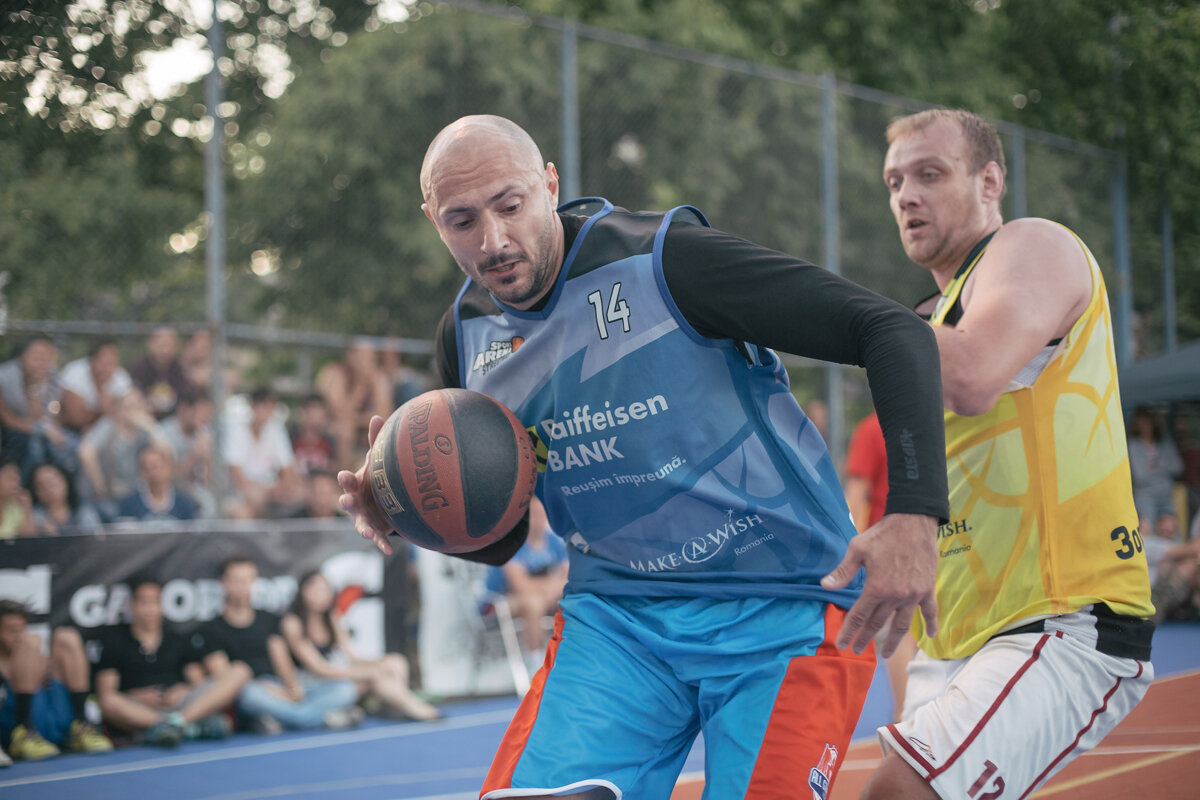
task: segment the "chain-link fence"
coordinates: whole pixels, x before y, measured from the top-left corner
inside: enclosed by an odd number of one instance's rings
[[[283,375],[298,387],[311,377],[315,361],[332,357],[356,335],[371,334],[377,346],[423,358],[435,323],[462,279],[419,207],[418,172],[426,144],[443,125],[465,113],[495,113],[512,118],[529,130],[562,174],[564,194],[602,195],[631,210],[695,204],[715,226],[827,266],[874,290],[908,304],[933,291],[932,281],[903,255],[881,178],[886,124],[923,103],[832,80],[701,53],[481,3],[417,5],[408,21],[353,35],[310,61],[268,112],[244,116],[237,96],[221,100],[222,176],[229,197],[224,207],[207,207],[197,138],[157,136],[156,121],[99,135],[71,162],[38,164],[41,175],[57,176],[54,192],[19,198],[20,218],[0,225],[10,259],[37,257],[53,270],[23,260],[3,265],[20,279],[6,290],[47,297],[42,315],[12,313],[10,330],[53,330],[75,350],[94,331],[127,335],[131,352],[150,323],[165,321],[228,332],[239,369]],[[1036,215],[1058,220],[1076,230],[1098,256],[1114,299],[1122,354],[1130,352],[1129,247],[1121,209],[1127,204],[1120,157],[1113,152],[1001,123],[1010,166],[1006,216]],[[858,371],[797,362],[797,393],[804,402],[826,397],[831,405],[831,449],[842,452],[849,422],[869,410],[865,383]],[[217,218],[225,219],[227,258],[218,320],[214,320],[206,251]],[[38,275],[62,275],[67,264],[113,276],[109,291],[44,282]],[[167,184],[192,187],[190,193],[139,194],[132,170],[180,171]],[[34,191],[12,160],[0,159],[0,179],[9,193]],[[61,208],[89,202],[75,217]],[[94,242],[125,242],[121,247],[96,247]],[[201,116],[194,134],[213,122]]]

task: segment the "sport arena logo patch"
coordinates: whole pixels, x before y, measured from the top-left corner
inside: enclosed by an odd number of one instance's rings
[[[515,352],[524,342],[524,337],[515,336],[508,340],[492,341],[487,349],[476,354],[472,363],[471,371],[485,374]]]

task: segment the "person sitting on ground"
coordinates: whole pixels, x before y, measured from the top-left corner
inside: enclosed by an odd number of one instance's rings
[[[74,485],[64,471],[52,462],[36,466],[31,477],[31,491],[33,502],[33,520],[36,533],[43,536],[51,536],[69,532],[95,532],[103,523],[95,507],[78,499]]]
[[[21,473],[17,463],[9,462],[0,464],[0,540],[36,535],[36,531],[30,494],[21,484]]]
[[[190,638],[163,624],[162,584],[155,578],[142,577],[134,579],[130,587],[130,624],[114,627],[103,641],[95,681],[101,711],[106,724],[134,735],[135,740],[151,745],[171,747],[186,739],[223,739],[231,733],[231,724],[225,713],[252,675],[249,666],[235,661],[218,677],[206,679],[200,663],[201,655]]]
[[[68,363],[61,371],[59,381],[62,390],[60,419],[67,427],[80,434],[87,432],[101,417],[114,415],[118,400],[133,388],[132,380],[128,373],[120,364],[119,352],[115,343],[108,340],[101,340],[93,346],[88,356]]]
[[[134,491],[118,500],[116,516],[118,520],[193,520],[199,517],[199,510],[194,501],[184,492],[176,491],[174,483],[173,460],[169,447],[151,444],[138,453],[139,478]]]
[[[200,516],[206,518],[216,516],[216,502],[210,487],[210,477],[213,473],[213,438],[210,425],[213,414],[213,404],[206,394],[190,387],[178,396],[174,413],[160,423],[160,427],[175,456],[175,484],[190,496],[197,504]]]
[[[352,680],[328,680],[298,673],[286,643],[279,633],[279,617],[251,606],[252,587],[258,576],[257,564],[249,557],[235,556],[225,562],[220,577],[226,600],[222,614],[201,628],[200,635],[205,668],[215,679],[221,679],[236,661],[244,662],[255,677],[241,689],[235,704],[240,717],[253,730],[262,733],[276,733],[283,729],[344,728],[356,726],[362,719],[362,710],[356,706],[358,688]]]
[[[129,371],[133,384],[143,392],[156,419],[162,420],[173,412],[178,396],[190,387],[178,355],[179,345],[178,336],[174,328],[166,325],[156,326],[146,341],[147,351],[130,366]]]
[[[16,462],[21,468],[22,477],[27,477],[34,464],[51,459],[71,472],[76,468],[75,451],[79,439],[60,425],[57,419],[61,393],[56,368],[58,355],[56,346],[46,337],[38,336],[25,343],[16,353],[15,357],[0,364],[0,460]]]
[[[303,476],[315,471],[322,472],[330,472],[334,467],[333,459],[335,454],[336,443],[330,432],[330,413],[324,398],[317,392],[305,397],[300,407],[297,420],[289,432],[298,473]]]
[[[1196,516],[1187,540],[1168,549],[1159,557],[1152,587],[1152,601],[1155,608],[1154,622],[1159,623],[1165,620],[1200,621],[1200,515]]]
[[[369,342],[357,341],[349,347],[343,360],[328,364],[319,371],[315,380],[316,389],[326,399],[332,418],[332,431],[338,446],[337,457],[339,464],[349,464],[361,458],[360,443],[364,442],[368,424],[373,415],[387,417],[392,409],[392,389],[390,380],[380,366],[378,354]]]
[[[95,504],[104,519],[108,522],[115,517],[117,500],[134,491],[139,475],[138,455],[145,448],[152,445],[169,448],[161,429],[150,414],[139,390],[129,389],[116,405],[113,415],[101,418],[83,438],[78,451],[84,479],[78,487],[87,500]]]
[[[281,517],[294,513],[300,502],[300,490],[291,443],[283,422],[276,417],[277,399],[269,389],[263,387],[253,391],[250,397],[251,414],[249,421],[232,420],[224,449],[224,456],[236,495],[228,501],[227,515],[237,518]]]
[[[297,664],[303,671],[322,679],[348,679],[354,681],[365,706],[377,709],[381,715],[421,720],[437,719],[442,715],[437,709],[414,694],[408,686],[409,669],[407,660],[401,654],[388,653],[377,659],[360,658],[353,651],[350,635],[342,624],[335,607],[335,598],[331,585],[322,573],[314,571],[302,577],[290,610],[281,620],[281,630]]]
[[[85,707],[90,688],[90,669],[80,634],[74,628],[62,627],[53,630],[48,660],[43,654],[42,637],[26,629],[31,615],[24,604],[4,598],[0,603],[0,677],[4,686],[0,698],[0,737],[8,754],[14,759],[34,761],[57,756],[63,747],[72,752],[98,753],[110,751],[113,743],[87,720]]]
[[[544,507],[538,498],[534,497],[529,506],[529,537],[510,561],[499,567],[489,567],[486,588],[493,594],[506,596],[514,617],[523,620],[522,639],[527,653],[533,657],[538,657],[545,652],[546,632],[543,626],[543,618],[555,615],[568,575],[568,558],[565,542],[550,528]]]

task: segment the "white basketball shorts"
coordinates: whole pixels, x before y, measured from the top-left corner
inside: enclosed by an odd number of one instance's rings
[[[956,660],[937,660],[920,651],[909,665],[903,721],[877,730],[884,753],[895,752],[926,780],[943,800],[1019,800],[1027,797],[1065,765],[1100,742],[1144,696],[1154,677],[1148,654],[1153,625],[1147,621],[1116,615],[1101,603],[1073,613],[1039,620],[994,637],[972,656]]]

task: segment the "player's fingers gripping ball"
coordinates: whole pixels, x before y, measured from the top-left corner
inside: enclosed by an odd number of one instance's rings
[[[389,416],[369,453],[369,476],[372,492],[381,512],[400,535],[419,546],[444,553],[463,553],[478,550],[497,541],[515,527],[527,510],[536,482],[536,456],[530,437],[516,416],[504,405],[482,393],[460,389],[444,389],[427,392],[406,402]]]

